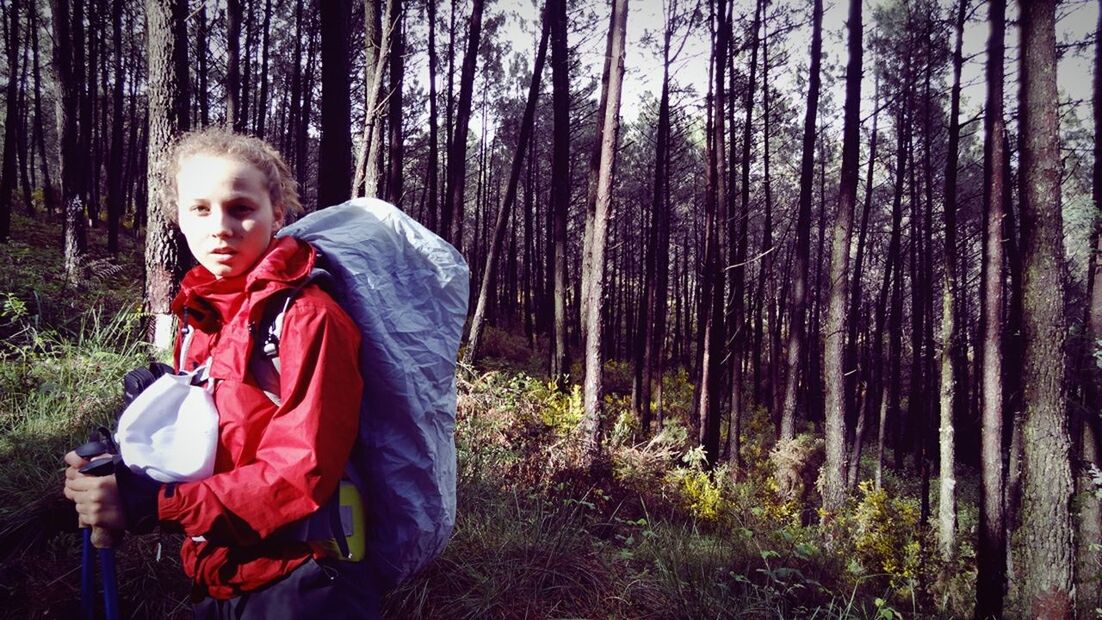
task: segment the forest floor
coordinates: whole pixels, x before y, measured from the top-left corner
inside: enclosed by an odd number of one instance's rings
[[[630,367],[612,360],[605,369],[608,411],[606,461],[595,471],[579,471],[581,396],[578,385],[562,394],[549,385],[541,369],[543,353],[505,331],[489,330],[483,363],[460,371],[458,421],[458,513],[454,536],[443,554],[425,572],[386,598],[386,615],[395,618],[873,618],[970,616],[974,590],[975,474],[969,471],[958,484],[961,542],[953,562],[938,560],[928,527],[920,527],[919,480],[886,472],[882,490],[862,481],[846,509],[821,523],[815,481],[822,448],[812,433],[779,450],[773,446],[773,423],[762,409],[743,422],[742,469],[704,467],[701,451],[686,439],[692,387],[684,370],[664,377],[666,424],[660,433],[643,442],[630,410]],[[83,279],[70,285],[62,278],[59,226],[16,217],[20,239],[0,248],[0,447],[6,473],[0,479],[0,616],[16,618],[76,617],[79,607],[80,537],[70,505],[60,495],[63,453],[86,440],[89,429],[110,423],[121,405],[120,380],[127,370],[145,364],[149,351],[140,338],[141,250],[127,237],[119,261],[109,258],[99,231],[92,231]],[[117,551],[123,617],[145,618],[189,617],[189,588],[176,558],[179,536],[128,536]],[[870,461],[863,463],[862,479],[871,478]],[[779,486],[775,472],[792,472]]]

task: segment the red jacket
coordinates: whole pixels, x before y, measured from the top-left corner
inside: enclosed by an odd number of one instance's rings
[[[358,367],[359,330],[333,299],[314,285],[306,287],[287,312],[280,346],[282,406],[277,407],[257,386],[248,368],[253,345],[251,329],[261,321],[265,300],[274,293],[294,286],[309,274],[316,258],[312,246],[288,237],[277,241],[246,276],[217,280],[201,265],[187,273],[172,310],[180,316],[186,307],[189,322],[195,330],[184,365],[188,371],[211,359],[210,375],[215,381],[214,400],[219,413],[219,439],[214,475],[202,481],[163,486],[158,495],[157,516],[162,523],[179,525],[188,537],[204,537],[205,541],[185,540],[180,554],[185,572],[214,598],[224,599],[260,587],[288,573],[316,554],[304,543],[268,539],[279,528],[307,516],[327,501],[339,482],[357,434],[362,382]]]

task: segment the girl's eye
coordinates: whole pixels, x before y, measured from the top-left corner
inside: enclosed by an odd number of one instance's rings
[[[242,203],[232,205],[230,209],[233,214],[238,217],[246,217],[254,211],[254,208],[250,205]]]
[[[204,204],[193,204],[189,209],[190,212],[197,215],[205,215],[209,213],[209,206]]]

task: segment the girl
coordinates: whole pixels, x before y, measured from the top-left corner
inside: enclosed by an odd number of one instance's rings
[[[250,329],[260,321],[268,297],[302,283],[315,263],[315,252],[309,244],[292,238],[274,239],[287,214],[301,211],[294,181],[280,155],[264,141],[215,128],[184,135],[171,157],[176,203],[173,217],[199,265],[186,274],[172,308],[182,324],[175,351],[179,357],[184,330],[193,330],[185,360],[177,360],[177,371],[190,371],[207,363],[219,420],[219,435],[213,476],[197,482],[161,484],[122,465],[114,476],[87,477],[77,471],[86,462],[73,452],[66,455],[65,495],[74,502],[82,526],[144,533],[157,526],[186,534],[181,552],[182,566],[192,581],[197,618],[333,617],[377,617],[378,601],[359,565],[329,559],[322,547],[288,537],[286,527],[310,515],[326,502],[337,487],[356,435],[362,382],[358,369],[359,330],[335,301],[313,284],[306,287],[287,311],[281,344],[280,403],[278,407],[258,386],[248,366],[255,342]]]

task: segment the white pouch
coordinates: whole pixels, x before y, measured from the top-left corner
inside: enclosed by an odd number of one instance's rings
[[[142,473],[159,482],[182,482],[200,480],[213,475],[218,436],[218,415],[212,396],[214,380],[209,378],[206,388],[195,384],[205,378],[206,366],[190,373],[163,375],[141,392],[125,410],[119,420],[116,441],[123,461],[135,472]]]

